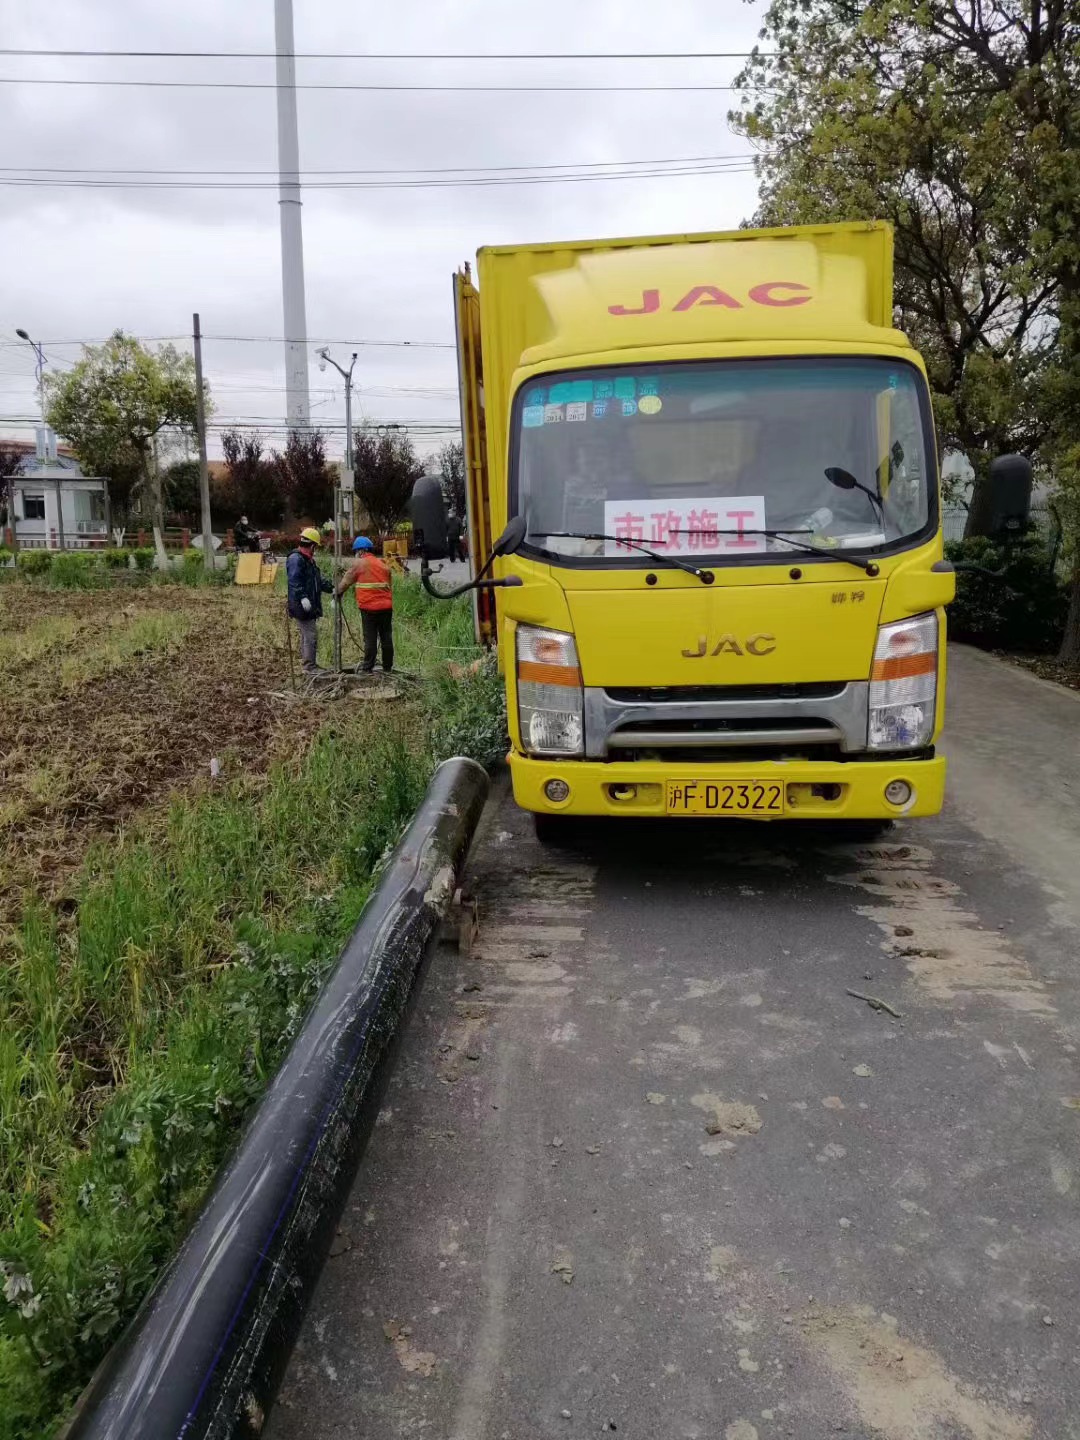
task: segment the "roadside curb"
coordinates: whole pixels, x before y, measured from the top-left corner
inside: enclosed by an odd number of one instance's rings
[[[448,905],[487,797],[489,778],[476,762],[458,757],[440,764],[410,826],[395,849],[364,912],[265,1095],[259,1101],[235,1152],[226,1163],[180,1249],[84,1393],[64,1435],[69,1440],[219,1440],[260,1434],[378,1108],[379,1069],[396,1034],[424,950]]]

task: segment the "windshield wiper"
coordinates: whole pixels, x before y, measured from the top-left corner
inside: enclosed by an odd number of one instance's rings
[[[778,540],[792,546],[801,553],[842,561],[857,567],[873,578],[880,572],[877,563],[844,552],[838,547],[834,550],[801,542],[790,538],[792,533],[814,533],[810,531],[789,532],[767,529],[744,528],[740,530],[727,530],[709,531],[708,535],[755,535]],[[680,531],[678,533],[701,533]]]
[[[610,542],[637,550],[660,564],[668,564],[693,575],[705,584],[710,585],[715,582],[713,572],[696,567],[688,562],[683,562],[670,555],[656,551],[634,540],[612,535],[597,533],[567,532],[537,532],[537,538],[549,539],[554,538],[570,538],[589,541],[601,541]]]

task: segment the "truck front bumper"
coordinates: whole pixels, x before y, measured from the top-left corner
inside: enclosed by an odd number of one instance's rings
[[[652,817],[667,815],[667,785],[672,781],[779,783],[784,787],[785,809],[782,816],[698,816],[704,819],[749,818],[776,819],[887,819],[938,814],[943,804],[945,757],[913,760],[896,759],[837,761],[761,761],[754,763],[666,763],[659,761],[601,762],[583,760],[533,759],[512,752],[509,757],[515,802],[526,811],[555,815]],[[912,793],[904,802],[895,804],[886,799],[885,790],[894,781],[904,781]],[[544,792],[551,781],[561,781],[570,789],[566,799],[554,803]]]

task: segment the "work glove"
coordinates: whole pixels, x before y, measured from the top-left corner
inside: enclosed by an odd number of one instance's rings
[[[312,609],[312,603],[308,597],[302,597],[300,601],[301,608],[305,614],[309,613]]]

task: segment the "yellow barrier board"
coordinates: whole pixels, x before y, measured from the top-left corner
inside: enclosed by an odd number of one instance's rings
[[[238,555],[235,576],[235,585],[259,585],[262,581],[263,560],[261,554],[248,553]]]

